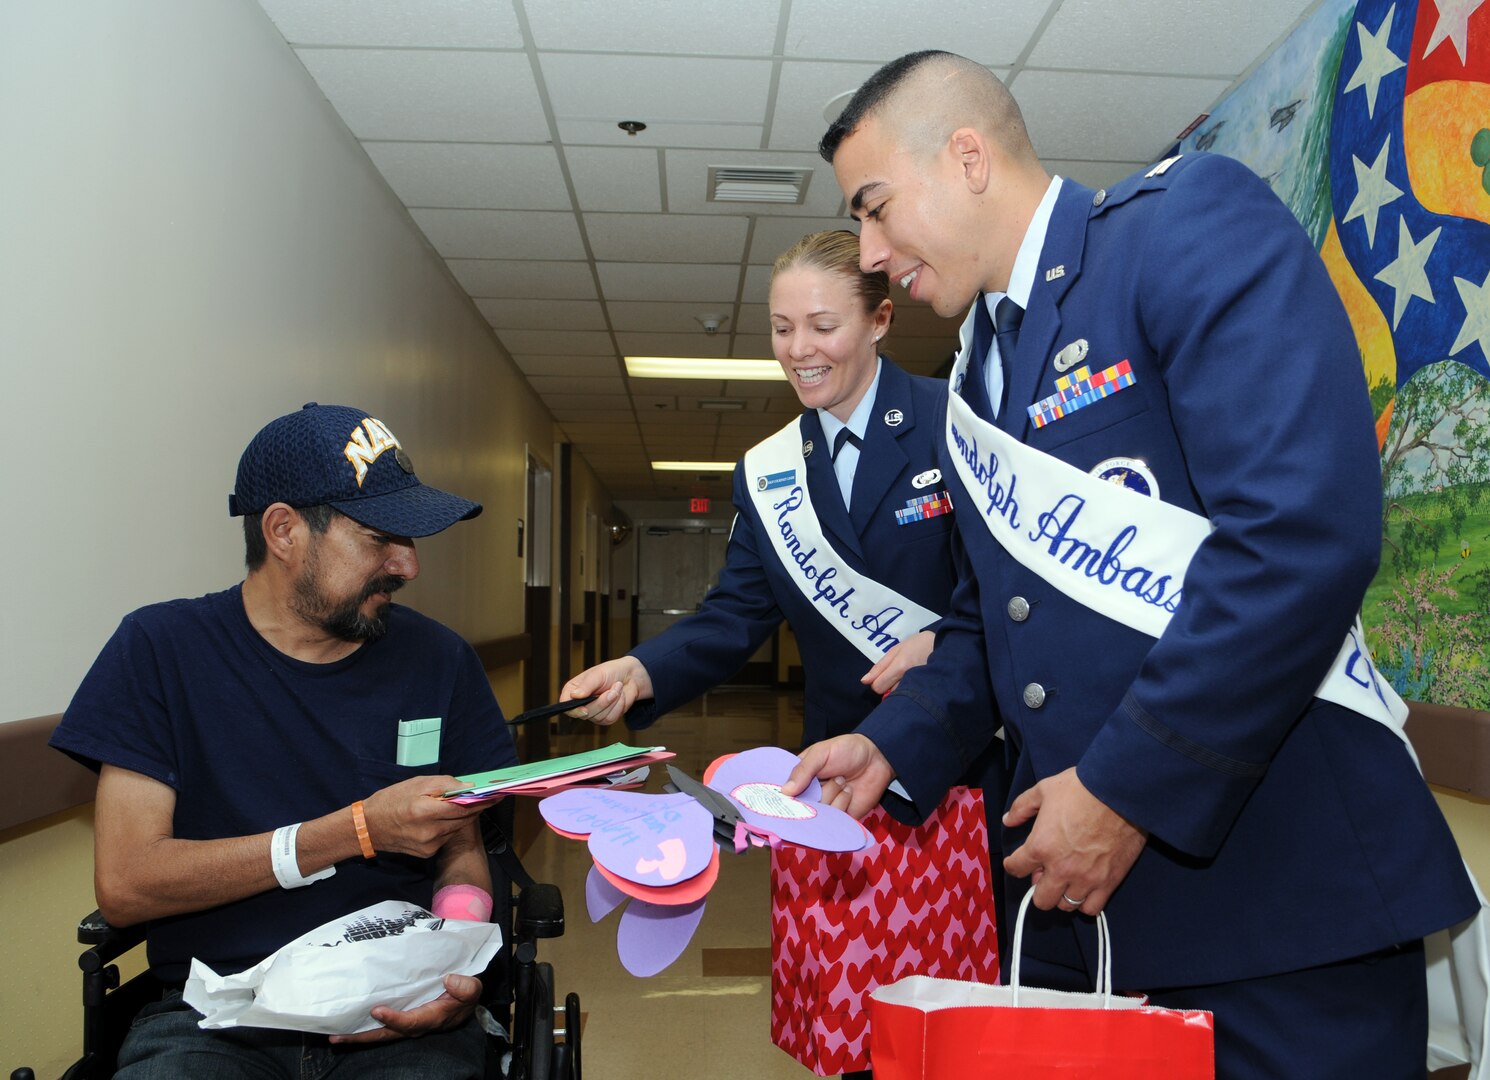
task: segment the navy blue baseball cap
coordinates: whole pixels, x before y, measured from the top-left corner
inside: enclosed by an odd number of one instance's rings
[[[361,524],[395,536],[420,537],[436,534],[458,521],[473,518],[483,510],[481,505],[419,482],[411,458],[387,426],[359,408],[311,403],[268,424],[252,439],[239,461],[234,492],[229,495],[229,516],[252,515],[279,501],[297,509],[326,504]]]

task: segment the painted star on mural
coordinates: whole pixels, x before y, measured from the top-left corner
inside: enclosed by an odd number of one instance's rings
[[[1451,41],[1458,53],[1461,63],[1467,62],[1468,44],[1468,18],[1487,0],[1435,0],[1438,13],[1438,19],[1423,54],[1425,58],[1445,40]]]
[[[1477,286],[1471,281],[1456,276],[1453,280],[1466,311],[1466,317],[1449,352],[1449,356],[1455,356],[1473,342],[1477,341],[1485,358],[1490,359],[1490,272],[1483,283]]]
[[[1387,179],[1387,164],[1391,139],[1387,136],[1374,163],[1368,167],[1359,158],[1352,155],[1352,159],[1358,187],[1357,193],[1342,220],[1342,224],[1364,217],[1369,246],[1374,248],[1374,239],[1379,211],[1404,193]]]
[[[1399,389],[1425,367],[1451,358],[1490,379],[1490,234],[1479,173],[1490,158],[1490,135],[1475,141],[1477,131],[1487,128],[1482,106],[1490,81],[1490,0],[1422,0],[1357,0],[1354,6],[1355,31],[1345,39],[1338,70],[1330,142],[1330,181],[1339,243],[1353,271],[1374,301],[1390,334],[1375,362],[1394,373]],[[1383,244],[1376,246],[1374,232],[1383,232]],[[1466,59],[1455,49],[1462,37]]]
[[[1377,273],[1374,277],[1395,289],[1395,298],[1392,325],[1395,330],[1411,298],[1419,297],[1430,303],[1436,303],[1426,270],[1426,265],[1443,229],[1437,227],[1421,241],[1414,241],[1405,218],[1399,218],[1398,257]]]
[[[1382,22],[1374,33],[1368,33],[1363,23],[1356,25],[1361,51],[1360,62],[1345,88],[1346,93],[1362,87],[1366,91],[1368,115],[1373,117],[1379,87],[1382,80],[1393,72],[1406,66],[1404,61],[1392,52],[1388,45],[1395,8],[1395,3],[1388,10]]]

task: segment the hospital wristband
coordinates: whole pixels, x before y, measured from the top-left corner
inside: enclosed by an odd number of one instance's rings
[[[308,876],[302,875],[299,868],[296,847],[296,836],[300,827],[300,823],[276,829],[271,838],[271,863],[274,875],[282,888],[289,889],[302,887],[331,876],[336,872],[332,865]]]
[[[363,857],[368,860],[374,858],[377,853],[372,844],[364,809],[364,803],[360,800],[353,803],[351,807],[354,825]]]

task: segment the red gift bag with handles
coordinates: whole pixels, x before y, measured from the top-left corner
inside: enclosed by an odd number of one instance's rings
[[[875,1080],[972,1080],[984,1077],[1005,1080],[1215,1080],[1213,1015],[1207,1011],[1166,1009],[1147,1005],[1147,998],[1114,996],[1111,990],[1111,946],[1105,913],[1097,916],[1099,955],[1096,993],[1075,993],[1019,986],[1023,921],[1034,891],[1022,901],[1015,930],[1010,986],[997,986],[916,976],[878,989],[871,995],[872,1055]]]
[[[784,844],[773,850],[771,884],[772,956],[771,1030],[773,1042],[815,1073],[822,1076],[869,1069],[869,993],[877,987],[914,974],[992,981],[998,978],[997,939],[982,791],[958,786],[920,826],[902,825],[877,808],[862,821],[876,842],[859,852],[830,853]]]

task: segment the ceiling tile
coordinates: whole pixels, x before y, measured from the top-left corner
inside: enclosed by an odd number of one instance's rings
[[[632,400],[639,417],[644,418],[655,411],[676,410],[678,399],[676,395],[667,395],[647,393],[641,393],[637,391],[648,385],[652,380],[630,380],[632,391]]]
[[[571,376],[536,375],[529,377],[529,382],[540,395],[546,398],[554,394],[595,394],[625,397],[628,391],[625,379],[618,374],[610,378]],[[625,406],[629,415],[630,407],[629,400]]]
[[[831,118],[825,117],[825,107],[845,93],[852,93],[880,66],[876,63],[858,64],[786,61],[782,65],[769,143],[773,149],[815,151],[831,120],[836,118],[844,102],[839,100]]]
[[[670,397],[675,399],[682,396],[722,396],[725,384],[723,380],[693,379],[639,379],[627,378],[636,401],[649,400],[658,397]],[[644,410],[639,407],[639,413],[650,413],[650,409]]]
[[[1130,71],[1170,75],[1212,75],[1228,81],[1243,71],[1312,5],[1312,0],[1251,0],[1244,4],[1217,4],[1208,0],[1144,0],[1147,11],[1129,18],[1112,18],[1112,0],[1064,0],[1027,58],[1027,66],[1078,70]]]
[[[495,329],[535,329],[606,330],[604,306],[597,301],[578,300],[514,299],[476,299],[476,306]]]
[[[1104,160],[1129,160],[1136,149],[1148,147],[1152,159],[1165,151],[1178,134],[1228,86],[1228,80],[1046,71],[1023,71],[1011,87],[1020,104],[1033,144],[1041,157]],[[1073,101],[1082,103],[1080,108],[1072,108]]]
[[[631,415],[631,407],[628,399],[602,394],[543,394],[544,403],[556,414],[574,414],[580,412],[610,412],[614,415]]]
[[[783,151],[737,151],[671,150],[666,153],[668,207],[671,212],[684,213],[737,214],[744,212],[782,216],[835,217],[843,200],[830,166],[815,153],[794,153]],[[718,165],[805,168],[811,173],[803,205],[799,206],[767,203],[709,202],[708,169]]]
[[[613,328],[618,331],[676,333],[705,335],[699,318],[706,314],[728,315],[734,308],[733,302],[724,300],[681,303],[654,301],[622,301],[610,300],[605,304]],[[726,334],[735,328],[731,317],[720,328]]]
[[[713,147],[735,149],[759,146],[764,130],[763,121],[751,124],[729,123],[682,123],[646,120],[647,129],[634,136],[616,127],[619,121],[640,117],[609,113],[603,119],[559,118],[556,123],[561,139],[566,145],[589,144],[656,150],[660,148],[706,148]]]
[[[543,142],[550,136],[530,64],[525,54],[439,50],[425,51],[303,48],[295,51],[353,133],[360,139],[389,139],[509,142]]]
[[[724,335],[646,333],[618,333],[616,339],[624,356],[658,356],[722,358],[728,354],[728,337]]]
[[[580,331],[509,329],[501,332],[499,336],[505,347],[513,354],[585,356],[615,356],[615,349],[609,333],[593,331]]]
[[[681,263],[738,263],[742,260],[749,223],[746,217],[733,217],[642,214],[585,214],[584,224],[595,259],[603,261],[647,261]]]
[[[614,377],[623,372],[620,363],[614,356],[556,356],[525,354],[513,354],[513,358],[521,370],[529,375]]]
[[[774,355],[769,335],[763,334],[736,334],[731,351],[731,356],[744,359],[773,359]]]
[[[740,298],[742,304],[752,304],[766,307],[768,300],[770,273],[770,265],[752,265],[747,267],[743,287]]]
[[[773,64],[767,60],[667,57],[621,54],[575,54],[541,53],[539,59],[549,97],[557,119],[611,120],[611,124],[624,119],[654,121],[763,123]]]
[[[439,253],[447,258],[517,259],[584,258],[584,247],[574,215],[567,212],[414,208],[410,213]]]
[[[1011,65],[1033,35],[1049,5],[1028,0],[905,0],[881,11],[878,17],[866,17],[864,0],[817,0],[793,4],[784,51],[788,57],[865,60],[880,64],[908,52],[910,43],[917,49],[941,49],[965,55],[982,64]]]
[[[570,49],[614,52],[620,42],[643,47],[646,53],[754,54],[771,57],[776,37],[779,7],[766,3],[741,3],[736,0],[690,0],[685,4],[626,4],[608,0],[568,0],[545,3],[540,1],[527,4],[528,21],[535,45],[540,49]]]
[[[594,299],[596,295],[593,275],[589,264],[584,262],[559,262],[524,260],[450,259],[446,262],[458,282],[474,297],[556,299]]]
[[[739,269],[738,265],[704,265],[652,264],[624,262],[603,262],[596,265],[605,300],[655,300],[662,298],[677,301],[711,301],[721,297],[733,297],[738,287]]]
[[[855,224],[850,218],[845,216],[816,218],[784,217],[758,217],[752,237],[748,261],[753,264],[772,265],[776,258],[810,233],[834,230],[857,232]],[[823,178],[830,183],[834,180],[829,170]]]
[[[584,211],[661,211],[661,167],[657,150],[603,147],[573,147],[566,150],[565,155],[579,208]]]
[[[571,205],[555,150],[550,146],[385,142],[366,142],[364,148],[400,199],[408,206],[536,210],[569,209]]]
[[[294,45],[318,45],[482,49],[523,48],[522,35],[510,3],[490,0],[424,0],[413,6],[405,0],[360,0],[354,5],[342,0],[259,0],[288,42]]]

